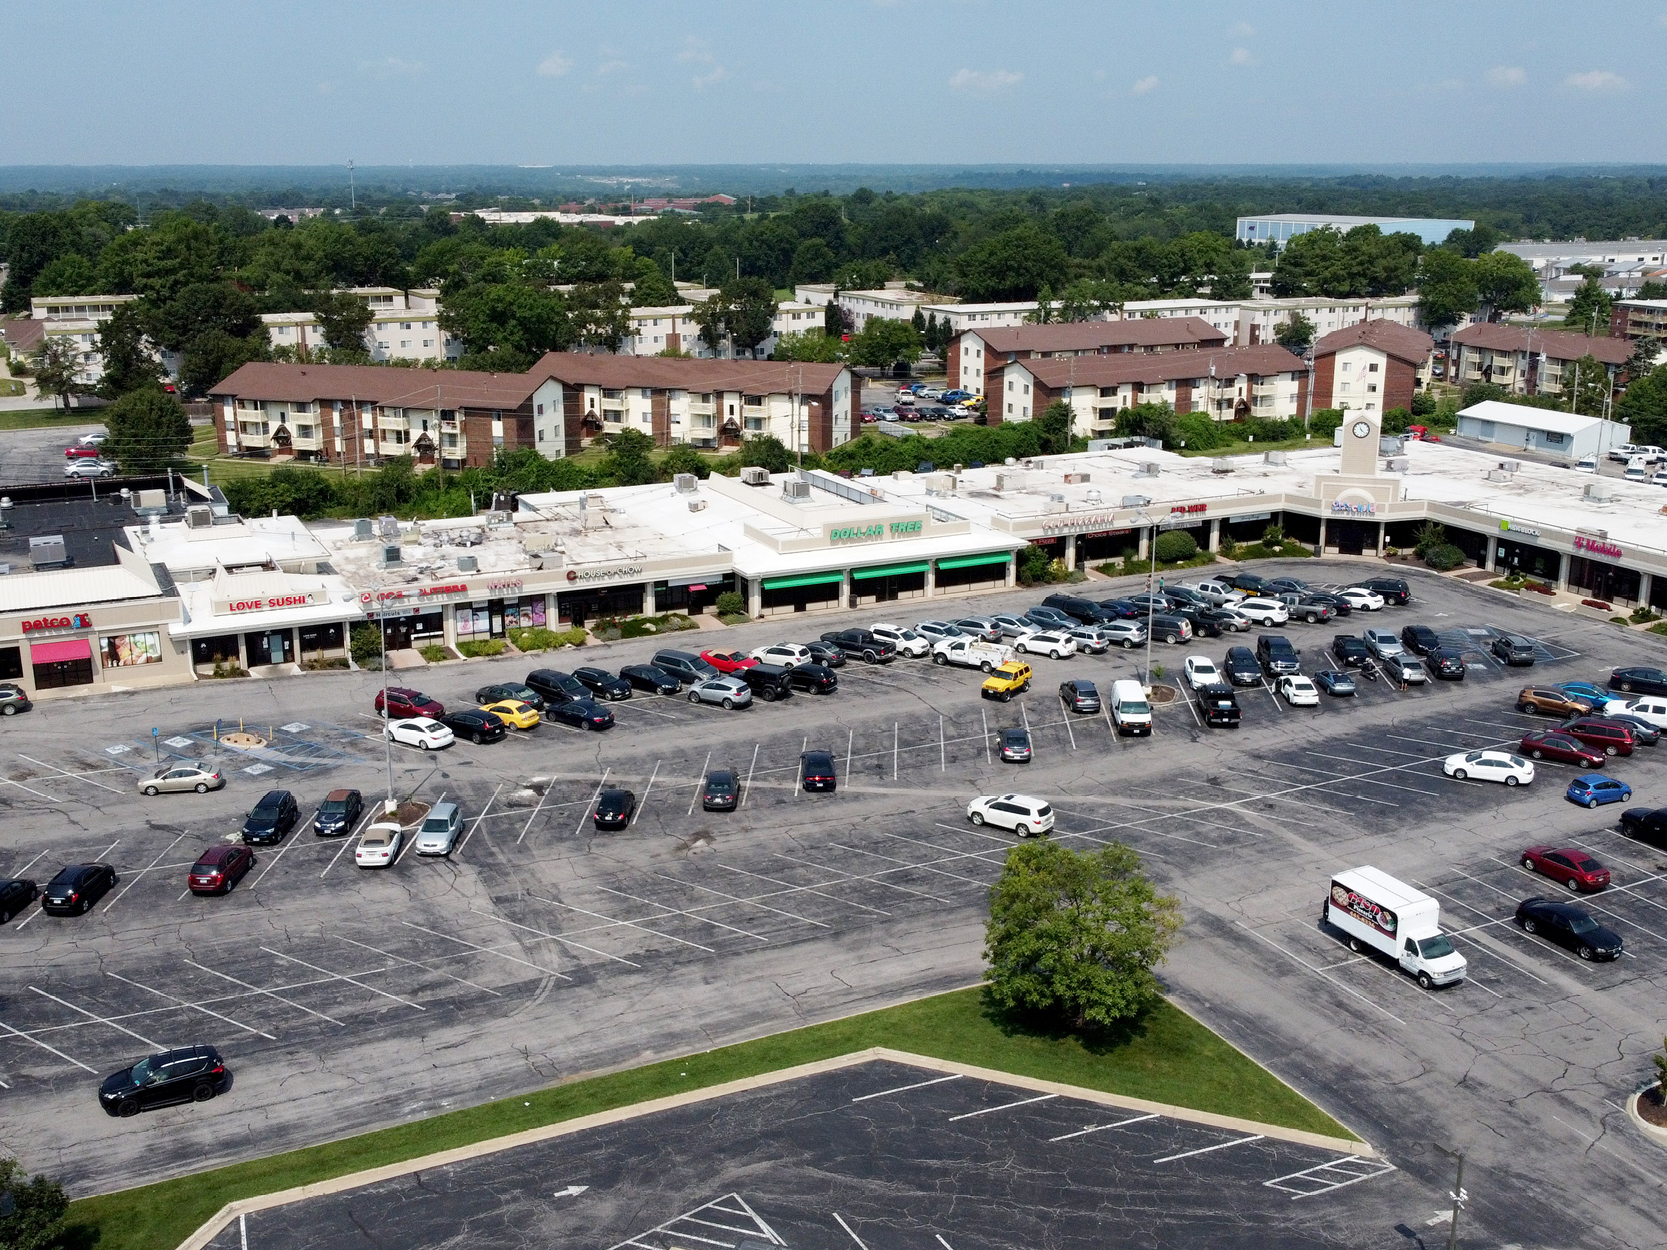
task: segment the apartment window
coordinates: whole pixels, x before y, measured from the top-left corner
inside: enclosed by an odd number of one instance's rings
[[[536,404],[536,415],[544,415],[545,407],[543,403]]]
[[[428,339],[424,339],[422,344],[424,349],[430,349],[434,346],[432,340]]]
[[[603,414],[604,423],[619,424],[623,423],[623,411],[619,409],[604,409]]]
[[[401,349],[409,349],[412,340],[400,340],[400,345]]]
[[[1006,411],[1008,414],[1012,414],[1014,410],[1014,406],[1012,402],[1008,402],[1006,406]]]
[[[744,426],[747,431],[752,432],[762,431],[765,427],[765,421],[763,417],[757,416],[748,416],[744,418]]]
[[[603,399],[619,400],[623,398],[623,389],[615,389],[603,388],[602,393]]]
[[[1350,372],[1352,368],[1352,363],[1346,361],[1342,363],[1341,368],[1342,372]]]
[[[410,331],[413,327],[411,322],[403,322],[400,328],[404,331]]]
[[[697,396],[697,401],[702,404],[710,405],[713,401],[713,393],[699,393]]]
[[[1379,371],[1379,363],[1373,362],[1368,364],[1368,371],[1375,373]]]
[[[1023,387],[1023,394],[1028,396],[1030,393],[1030,384],[1026,383]]]
[[[764,403],[764,397],[761,395],[743,395],[743,404],[748,407],[761,407]]]
[[[651,400],[653,392],[651,388],[643,387],[645,388],[640,388],[640,397],[645,400]]]
[[[1006,385],[1006,389],[1011,393],[1015,388],[1015,383],[1009,378]]]
[[[389,344],[387,341],[378,341],[377,345],[379,350],[388,350]]]
[[[1349,393],[1351,390],[1351,384],[1347,382],[1342,382],[1339,387],[1340,392],[1345,393]]]
[[[1372,394],[1377,392],[1378,388],[1376,383],[1367,383],[1366,387],[1367,393]]]
[[[1030,411],[1028,406],[1023,406],[1021,416],[1027,419],[1030,415]]]

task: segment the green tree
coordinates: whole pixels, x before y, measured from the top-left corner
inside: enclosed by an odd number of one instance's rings
[[[602,471],[617,485],[641,485],[660,481],[660,472],[649,456],[655,445],[649,436],[633,429],[622,429],[609,438],[609,452],[602,462]]]
[[[845,352],[844,345],[818,328],[801,332],[792,332],[780,336],[771,354],[771,360],[823,363],[833,363],[843,359]]]
[[[366,299],[348,292],[320,291],[313,297],[312,306],[326,344],[333,353],[356,354],[369,358],[365,346],[365,335],[372,322],[372,313]]]
[[[838,257],[822,238],[811,238],[803,241],[795,250],[789,270],[789,282],[794,285],[826,282],[832,277],[838,264]]]
[[[1472,229],[1454,229],[1443,242],[1442,247],[1468,259],[1474,259],[1492,250],[1504,236],[1497,230],[1486,223],[1479,223]]]
[[[179,368],[179,384],[187,395],[199,397],[246,363],[268,359],[271,353],[264,338],[260,333],[238,338],[217,328],[198,335],[187,344]]]
[[[1419,314],[1425,325],[1432,329],[1453,326],[1462,318],[1475,312],[1481,299],[1477,282],[1477,265],[1447,247],[1429,249],[1421,259],[1418,272]]]
[[[683,302],[675,287],[651,257],[639,258],[631,298],[632,305],[638,307],[666,307],[679,305]]]
[[[1125,302],[1118,284],[1107,279],[1085,278],[1070,282],[1063,290],[1057,311],[1057,320],[1067,322],[1079,322],[1104,319],[1108,313],[1121,314]]]
[[[1186,530],[1174,530],[1160,533],[1155,540],[1154,552],[1157,562],[1161,564],[1192,559],[1198,552],[1197,540]]]
[[[992,891],[985,946],[989,998],[1001,1009],[1059,1016],[1078,1029],[1105,1028],[1138,1016],[1160,998],[1161,988],[1151,969],[1164,959],[1182,923],[1177,899],[1159,894],[1140,870],[1139,856],[1127,846],[1114,842],[1096,851],[1074,851],[1048,839],[1014,846]]]
[[[1632,426],[1632,438],[1638,443],[1662,445],[1667,441],[1667,364],[1655,368],[1630,384],[1615,405],[1615,419]]]
[[[862,330],[852,337],[848,345],[850,362],[860,366],[890,369],[899,362],[912,364],[920,358],[923,350],[919,335],[909,322],[874,316],[868,319]]]
[[[98,276],[94,263],[78,252],[69,252],[55,258],[35,277],[30,296],[97,294]]]
[[[1655,1069],[1658,1098],[1667,1102],[1667,1038],[1663,1038],[1663,1049],[1652,1057],[1652,1063]]]
[[[740,451],[740,459],[742,467],[762,467],[772,473],[784,473],[793,467],[794,457],[789,448],[773,435],[760,434],[744,439]]]
[[[1313,322],[1298,310],[1293,310],[1288,318],[1275,328],[1275,340],[1288,350],[1299,354],[1307,350],[1314,340],[1316,328]]]
[[[1028,586],[1049,581],[1052,559],[1047,550],[1032,542],[1018,553],[1016,575],[1019,584]]]
[[[1613,300],[1597,278],[1588,276],[1582,281],[1568,304],[1563,324],[1565,329],[1592,336],[1608,336]]]
[[[475,357],[469,366],[492,369],[494,356],[502,360],[499,371],[522,371],[546,351],[566,350],[574,340],[563,296],[546,288],[517,279],[504,282],[475,282],[445,294],[439,318],[441,328],[463,342],[467,353]]]
[[[611,353],[617,353],[631,330],[631,299],[620,283],[611,280],[603,283],[582,283],[575,287],[568,299],[569,317],[573,334],[577,340],[601,347]]]
[[[1026,223],[969,247],[954,263],[954,279],[958,292],[970,302],[1031,300],[1043,286],[1063,286],[1068,275],[1069,263],[1064,247],[1056,235],[1033,223]]]
[[[159,470],[177,462],[192,444],[193,435],[189,420],[182,406],[175,397],[155,388],[145,388],[127,393],[101,413],[109,435],[102,452],[114,460],[127,473],[140,473]]]
[[[750,353],[771,334],[778,306],[775,299],[774,289],[766,279],[754,277],[744,277],[730,282],[722,291],[726,304],[725,327],[737,353]]]
[[[1070,451],[1073,438],[1073,413],[1070,405],[1062,400],[1054,400],[1036,419],[1040,427],[1043,454],[1062,454]]]
[[[41,346],[31,358],[30,367],[40,393],[53,396],[55,408],[61,405],[67,411],[70,406],[73,395],[82,389],[78,383],[79,363],[78,354],[71,340],[61,336],[43,338]]]
[[[691,474],[703,480],[710,476],[711,466],[710,461],[693,448],[685,444],[679,444],[672,447],[660,464],[660,472],[664,480],[668,480],[679,474]]]
[[[1539,305],[1542,300],[1540,284],[1531,264],[1512,253],[1491,251],[1477,256],[1472,269],[1480,303],[1500,313],[1525,312]]]
[[[0,1250],[54,1250],[62,1244],[68,1207],[68,1199],[60,1182],[44,1175],[27,1176],[16,1159],[0,1158]]]
[[[1603,416],[1612,398],[1613,385],[1606,366],[1588,353],[1574,362],[1565,363],[1562,374],[1561,407],[1568,411],[1586,415]]]
[[[162,375],[161,365],[149,341],[144,310],[136,302],[117,305],[113,314],[100,325],[98,335],[103,367],[98,392],[102,397],[113,400],[133,390],[157,385]]]
[[[1628,379],[1642,378],[1654,370],[1662,352],[1662,344],[1660,339],[1653,336],[1645,335],[1634,341],[1628,358],[1622,370]]]
[[[1485,401],[1509,401],[1512,397],[1504,388],[1496,384],[1485,382],[1472,382],[1465,387],[1461,396],[1461,407],[1468,408]]]

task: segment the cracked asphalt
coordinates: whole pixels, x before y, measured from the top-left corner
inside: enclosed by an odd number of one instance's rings
[[[0,927],[0,1145],[86,1194],[395,1123],[565,1078],[758,1035],[977,980],[987,893],[1010,839],[964,821],[967,798],[1015,788],[1053,800],[1068,845],[1124,839],[1183,901],[1187,926],[1164,971],[1175,999],[1375,1144],[1398,1169],[1399,1206],[1371,1208],[1369,1244],[1434,1243],[1453,1167],[1435,1145],[1466,1150],[1467,1229],[1490,1244],[1660,1246],[1661,1155],[1619,1112],[1662,1040],[1660,968],[1667,941],[1667,856],[1613,832],[1614,807],[1591,814],[1560,797],[1570,769],[1547,764],[1529,789],[1454,783],[1439,774],[1447,752],[1514,741],[1530,723],[1511,708],[1516,688],[1534,680],[1603,679],[1614,664],[1664,661],[1664,643],[1450,580],[1414,575],[1415,604],[1332,626],[1285,626],[1310,671],[1334,631],[1421,620],[1474,647],[1467,681],[1399,692],[1383,681],[1316,709],[1282,709],[1264,689],[1243,691],[1243,728],[1204,730],[1184,702],[1160,709],[1153,739],[1118,740],[1103,718],[1066,715],[1054,693],[1062,678],[1135,676],[1141,652],[1034,663],[1034,690],[1007,706],[979,700],[977,673],[904,661],[878,669],[847,665],[838,694],[733,712],[635,696],[603,736],[548,725],[495,746],[394,752],[395,790],[463,804],[465,837],[449,862],[404,855],[391,870],[357,871],[342,843],[302,826],[225,898],[182,897],[184,870],[205,844],[230,836],[264,788],[294,789],[306,818],[328,789],[351,784],[376,797],[386,786],[369,674],[332,674],[50,702],[0,728],[0,873],[47,879],[64,861],[107,857],[122,880],[89,916],[62,920],[30,913]],[[1354,957],[1316,921],[1330,872],[1368,862],[1434,892],[1472,967],[1469,983],[1430,995],[1389,967]],[[1515,866],[1523,846],[1553,841],[1586,846],[1614,869],[1615,889],[1590,901],[1626,939],[1631,958],[1592,966],[1522,933],[1508,920],[1520,896],[1558,892]],[[93,1104],[97,1077],[163,1044],[216,1043],[236,1072],[234,1089],[214,1102],[110,1121]],[[222,761],[231,780],[225,792],[139,799],[134,769],[151,761],[153,725],[162,750]],[[877,613],[750,625],[697,640],[726,647],[805,639],[850,620],[917,620],[924,605],[903,603]],[[449,704],[535,665],[524,659],[472,662],[401,677]],[[702,814],[694,798],[702,770],[722,762],[749,780],[740,812]],[[1547,648],[1537,669],[1502,672],[1480,650],[1494,628],[1529,633]],[[630,786],[641,810],[625,833],[595,834],[586,817],[600,784]],[[836,795],[801,794],[796,759],[807,745],[834,753],[841,780]],[[212,743],[215,717],[271,732],[278,757],[238,755]],[[1611,765],[1647,804],[1663,801],[1661,747]],[[994,730],[1027,723],[1037,755],[1026,767],[993,760]],[[698,1205],[721,1161],[696,1158],[672,1204]],[[611,667],[648,658],[653,643],[590,649],[583,659]],[[1280,568],[1313,581],[1347,582],[1345,560]],[[957,612],[1022,606],[1038,597],[1021,592],[956,603]],[[1153,652],[1177,676],[1184,653],[1225,651],[1223,639]]]

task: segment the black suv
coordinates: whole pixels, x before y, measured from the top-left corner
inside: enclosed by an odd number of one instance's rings
[[[1301,673],[1300,654],[1284,636],[1263,634],[1258,637],[1256,652],[1257,660],[1268,677]]]
[[[47,914],[64,915],[84,913],[116,884],[117,876],[112,866],[100,863],[86,863],[67,866],[59,871],[41,893],[41,907]]]
[[[1267,579],[1255,573],[1242,571],[1233,575],[1229,581],[1234,588],[1245,592],[1250,595],[1259,595],[1270,592],[1271,582]]]
[[[629,699],[632,693],[632,687],[629,681],[598,667],[581,667],[574,670],[573,677],[583,685],[592,695],[614,701]]]
[[[1419,655],[1427,655],[1438,649],[1441,645],[1438,634],[1431,627],[1419,624],[1412,624],[1404,627],[1400,635],[1402,644],[1410,651]]]
[[[1098,604],[1083,597],[1056,593],[1048,596],[1042,601],[1042,605],[1063,612],[1081,623],[1092,624],[1119,619],[1116,611],[1102,607]]]
[[[154,1054],[125,1069],[108,1076],[101,1084],[98,1096],[101,1107],[111,1116],[132,1117],[147,1107],[191,1101],[205,1102],[226,1088],[229,1076],[218,1051],[213,1046],[192,1046]]]
[[[1241,719],[1241,711],[1232,687],[1222,683],[1211,683],[1197,689],[1195,696],[1199,712],[1207,725],[1238,727]]]
[[[821,634],[821,641],[836,648],[844,655],[858,657],[869,663],[890,663],[895,659],[896,649],[894,644],[878,637],[867,630],[854,628]]]
[[[590,699],[590,691],[574,677],[558,670],[538,669],[527,673],[525,685],[543,697],[547,706],[571,701]]]
[[[1255,654],[1249,647],[1240,645],[1229,648],[1223,661],[1222,670],[1233,686],[1259,685],[1262,681],[1262,670]]]
[[[667,649],[656,652],[651,661],[654,666],[676,678],[685,686],[720,675],[719,670],[696,654],[678,650]]]
[[[818,663],[809,662],[797,665],[787,671],[789,686],[820,695],[832,694],[838,688],[838,677],[831,667]]]
[[[782,666],[759,663],[737,670],[729,675],[743,680],[758,697],[769,703],[792,696],[791,670]]]
[[[1407,582],[1403,579],[1379,577],[1360,582],[1358,585],[1379,595],[1387,602],[1402,606],[1410,602],[1410,590]]]
[[[241,834],[244,843],[252,845],[278,843],[299,821],[299,810],[295,797],[288,790],[275,790],[266,793],[249,813],[242,827]]]

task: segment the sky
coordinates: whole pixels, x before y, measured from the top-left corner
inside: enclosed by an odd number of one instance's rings
[[[282,0],[52,2],[13,5],[6,19],[10,122],[0,130],[0,164],[377,164],[894,163],[1667,163],[1667,137],[1650,89],[1667,33],[1667,1],[1447,0],[1215,3],[1202,0],[854,0],[533,2],[529,0]]]

